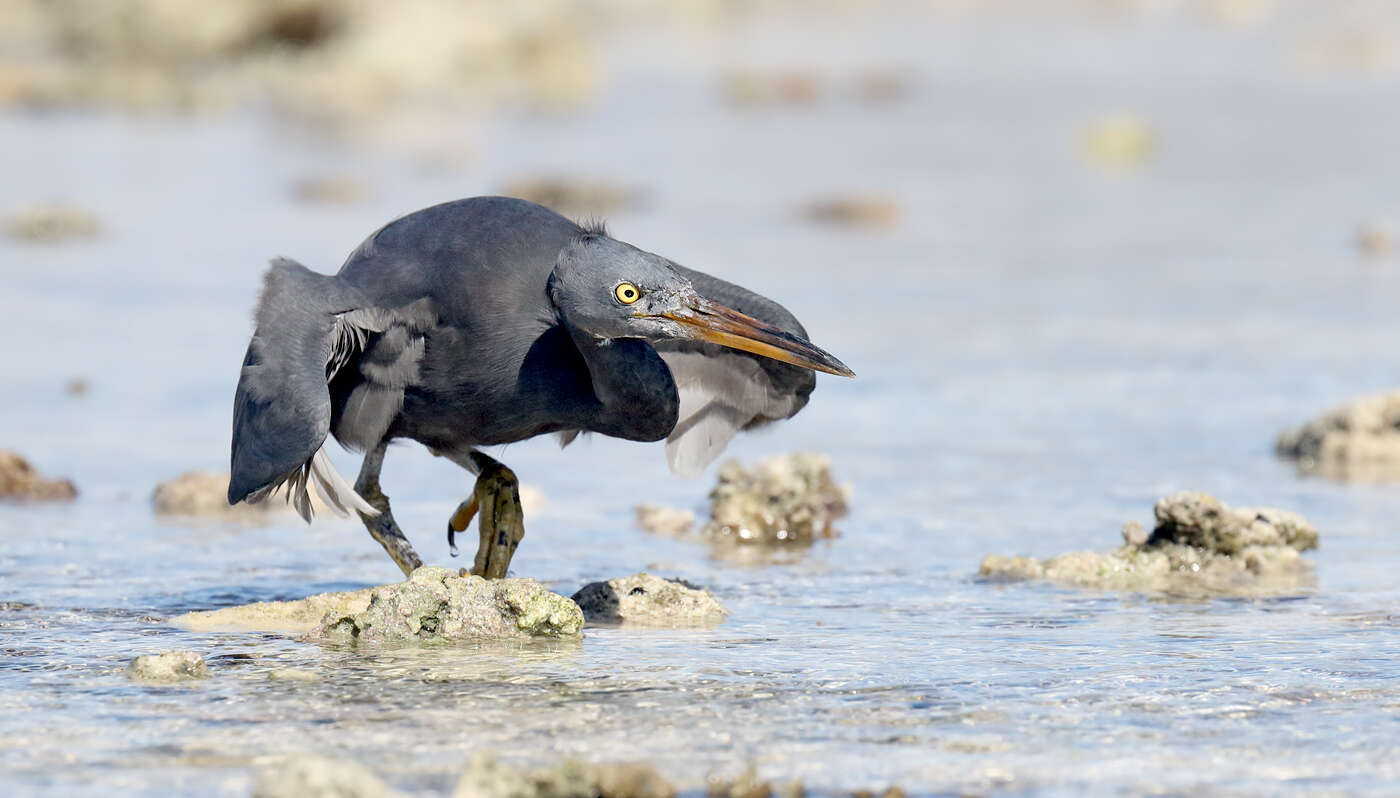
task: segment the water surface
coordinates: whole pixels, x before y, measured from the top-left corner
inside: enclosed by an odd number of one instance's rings
[[[72,506],[0,508],[0,783],[6,793],[244,794],[266,757],[298,749],[357,759],[406,791],[442,794],[475,750],[535,764],[565,756],[649,761],[689,790],[753,761],[763,776],[830,792],[899,784],[912,793],[1385,793],[1400,777],[1399,489],[1303,480],[1269,454],[1276,432],[1342,399],[1398,383],[1400,267],[1357,259],[1351,240],[1358,223],[1400,209],[1400,111],[1393,77],[1299,72],[1288,57],[1292,28],[1224,33],[1181,20],[1142,24],[781,20],[702,34],[664,33],[610,48],[611,92],[576,115],[509,115],[461,134],[474,167],[451,172],[402,153],[336,147],[252,114],[204,120],[49,114],[0,116],[0,206],[75,197],[104,219],[102,239],[47,249],[0,241],[6,323],[0,440],[82,489]],[[860,378],[824,378],[800,417],[730,447],[743,459],[800,448],[828,452],[855,496],[840,539],[775,563],[737,564],[633,528],[630,508],[641,500],[699,507],[713,474],[691,483],[666,476],[661,448],[593,438],[561,452],[547,439],[494,452],[547,495],[513,566],[561,591],[644,568],[708,585],[734,613],[714,630],[591,629],[580,643],[364,653],[255,634],[191,634],[167,623],[180,612],[394,581],[398,572],[357,524],[336,520],[254,527],[155,520],[146,499],[157,480],[226,461],[231,398],[261,270],[278,253],[330,272],[365,234],[394,215],[444,199],[491,192],[513,176],[556,172],[600,176],[645,189],[648,203],[610,219],[615,235],[782,299]],[[1124,520],[1148,521],[1155,498],[1182,488],[1303,512],[1323,533],[1315,587],[1270,600],[1189,602],[977,581],[980,555],[1111,547]],[[907,99],[874,107],[839,93],[806,108],[732,108],[718,78],[725,64],[811,68],[837,82],[864,68],[897,69],[911,78]],[[429,562],[449,564],[442,522],[471,485],[465,474],[409,444],[393,450],[383,477],[399,520]],[[1082,161],[1077,136],[1088,118],[1121,107],[1143,114],[1161,135],[1160,156],[1140,169],[1107,173]],[[894,198],[903,222],[889,232],[818,228],[795,213],[808,198],[854,192]],[[132,684],[121,671],[132,655],[176,649],[206,652],[214,678],[181,688]],[[362,175],[373,191],[365,204],[325,208],[297,203],[292,182],[314,172]],[[310,684],[268,681],[268,671],[293,665],[321,674]],[[63,394],[71,376],[92,382],[88,397]]]

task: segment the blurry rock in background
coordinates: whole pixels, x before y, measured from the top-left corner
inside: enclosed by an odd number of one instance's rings
[[[1119,111],[1105,114],[1089,121],[1081,132],[1081,152],[1086,161],[1096,166],[1114,169],[1129,169],[1143,166],[1157,156],[1160,138],[1151,122],[1138,114],[1125,111]]]
[[[1183,492],[1159,500],[1153,509],[1157,524],[1149,537],[1139,524],[1131,523],[1123,528],[1124,545],[1110,553],[1073,552],[1042,560],[1021,556],[986,555],[979,568],[979,576],[993,581],[1043,580],[1069,587],[1156,593],[1193,598],[1228,596],[1268,596],[1288,594],[1312,585],[1312,569],[1300,553],[1318,547],[1318,533],[1307,521],[1294,513],[1272,509],[1232,509],[1205,493]]]
[[[603,180],[557,176],[540,176],[517,179],[507,183],[500,190],[500,194],[534,202],[552,209],[561,214],[575,219],[598,218],[611,214],[640,207],[644,199],[642,191]]]
[[[800,211],[802,217],[813,222],[835,226],[876,230],[886,230],[896,227],[902,218],[899,204],[887,197],[851,195],[816,199],[805,204]]]
[[[600,69],[586,31],[600,10],[561,0],[536,0],[528,4],[448,2],[437,0],[224,0],[208,4],[169,0],[99,0],[92,2],[8,1],[0,26],[0,105],[43,107],[111,106],[136,111],[207,111],[260,102],[297,117],[368,126],[384,120],[450,109],[473,111],[507,102],[545,107],[570,106],[590,99],[600,83]]]
[[[792,70],[775,72],[743,69],[735,69],[726,74],[722,81],[723,94],[727,101],[738,106],[800,106],[813,104],[824,98],[827,90],[823,79],[813,72]]]
[[[1308,72],[1354,72],[1366,74],[1387,74],[1400,70],[1400,30],[1379,28],[1342,28],[1328,31],[1311,31],[1295,44],[1292,51],[1292,59],[1295,65]]]
[[[1204,0],[1201,11],[1204,18],[1223,27],[1244,30],[1252,30],[1267,24],[1274,19],[1278,11],[1278,0]]]
[[[721,89],[724,100],[734,106],[744,108],[771,107],[802,107],[814,105],[832,99],[850,97],[868,104],[884,104],[906,99],[912,90],[908,73],[893,68],[872,68],[856,72],[848,78],[830,79],[814,71],[800,69],[766,70],[745,68],[728,70],[721,78]]]
[[[367,199],[369,192],[367,184],[362,179],[349,175],[316,175],[300,179],[293,185],[293,193],[296,199],[304,203],[334,205],[350,205],[362,203]]]
[[[1400,480],[1400,390],[1356,399],[1298,427],[1284,431],[1276,441],[1276,453],[1294,461],[1301,472],[1341,480],[1372,481]]]
[[[733,459],[719,469],[718,483],[710,494],[710,517],[697,533],[699,537],[715,543],[733,543],[748,546],[809,546],[814,542],[840,536],[832,523],[848,513],[849,488],[838,485],[832,480],[829,457],[817,454],[795,453],[759,461],[751,471]],[[637,522],[650,531],[681,536],[688,534],[692,524],[682,522],[694,516],[687,511],[653,505],[638,507]]]
[[[5,218],[3,227],[7,236],[17,241],[40,244],[51,244],[94,239],[101,234],[101,223],[94,213],[78,206],[59,202],[36,203],[16,212]]]
[[[277,514],[290,512],[294,509],[280,493],[256,504],[241,502],[236,505],[229,505],[227,499],[229,476],[227,472],[192,470],[158,484],[151,495],[152,510],[158,515],[262,523],[273,523]],[[314,513],[324,515],[330,511],[313,489],[310,493]]]
[[[1372,221],[1364,223],[1358,227],[1356,234],[1356,243],[1358,250],[1363,257],[1370,259],[1382,259],[1394,255],[1400,247],[1400,234],[1395,226],[1382,221]]]
[[[714,623],[722,620],[728,613],[710,591],[680,579],[666,579],[643,572],[631,576],[587,584],[574,594],[571,599],[581,608],[588,622],[658,626],[685,626]]]
[[[79,398],[87,396],[91,390],[91,384],[86,378],[80,377],[73,377],[66,382],[64,388],[66,394],[71,397]]]
[[[695,513],[689,510],[654,504],[642,504],[635,507],[635,518],[637,526],[649,532],[670,536],[681,536],[693,531],[696,520]]]
[[[15,452],[0,449],[0,501],[28,502],[33,501],[69,501],[77,496],[76,488],[69,479],[48,479],[41,476],[28,461]]]
[[[857,75],[855,82],[855,94],[861,100],[872,104],[893,102],[906,99],[912,91],[912,86],[910,76],[900,71],[887,69],[888,70],[868,70]]]

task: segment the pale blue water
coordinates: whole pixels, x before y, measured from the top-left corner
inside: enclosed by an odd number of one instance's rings
[[[910,793],[1391,793],[1400,776],[1400,487],[1305,481],[1270,456],[1275,433],[1343,399],[1400,384],[1400,261],[1360,261],[1351,240],[1359,222],[1400,212],[1400,108],[1395,77],[1309,74],[1290,66],[1291,27],[1227,34],[1178,20],[1156,24],[779,22],[613,49],[610,93],[577,115],[507,117],[461,135],[475,165],[456,173],[374,150],[336,148],[252,116],[197,121],[70,114],[0,115],[0,208],[49,197],[79,199],[104,220],[101,240],[49,248],[0,241],[4,319],[0,441],[82,489],[70,507],[0,507],[0,602],[0,683],[0,790],[13,794],[245,794],[260,757],[303,749],[356,758],[404,790],[443,794],[473,750],[494,750],[516,761],[647,759],[688,789],[753,761],[764,776],[830,792],[899,783]],[[795,449],[825,450],[856,495],[841,538],[781,564],[738,566],[632,528],[631,506],[645,500],[699,507],[710,482],[669,478],[659,448],[595,439],[560,453],[550,440],[509,446],[500,456],[547,495],[514,566],[560,590],[645,568],[709,585],[734,614],[709,631],[595,629],[580,644],[365,654],[259,635],[189,634],[164,622],[178,612],[392,581],[398,572],[360,527],[346,521],[258,528],[156,521],[146,503],[153,484],[189,468],[224,466],[231,399],[261,269],[277,253],[330,272],[365,234],[394,215],[444,199],[493,191],[512,176],[561,171],[644,187],[649,205],[611,218],[615,235],[782,299],[860,378],[825,379],[800,417],[730,448],[743,459]],[[1174,489],[1206,489],[1228,502],[1299,510],[1322,530],[1316,587],[1273,600],[1193,602],[976,581],[984,552],[1039,554],[1113,546],[1123,520],[1149,521],[1152,501]],[[839,80],[861,67],[899,68],[913,76],[909,98],[881,107],[839,97],[805,108],[731,109],[719,91],[720,66],[729,62],[808,66]],[[392,453],[384,476],[398,518],[429,562],[449,563],[441,523],[470,485],[466,475],[409,444]],[[1108,175],[1083,164],[1076,139],[1085,120],[1116,107],[1137,110],[1159,127],[1161,156],[1137,172]],[[834,230],[801,222],[794,209],[812,196],[853,191],[889,195],[903,207],[903,224],[887,233]],[[132,655],[174,649],[205,651],[215,677],[185,688],[133,685],[120,672]],[[316,208],[291,197],[295,179],[322,171],[363,175],[373,194],[363,205]],[[311,685],[267,681],[267,670],[292,664],[323,675]],[[65,396],[69,376],[91,380],[89,397]]]

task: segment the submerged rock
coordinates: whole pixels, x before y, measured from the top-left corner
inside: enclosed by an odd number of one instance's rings
[[[1318,532],[1297,514],[1275,509],[1231,509],[1207,494],[1184,492],[1159,500],[1154,510],[1157,526],[1144,540],[1141,528],[1124,527],[1125,545],[1108,553],[1074,552],[1047,559],[987,555],[979,568],[980,577],[1002,581],[1046,580],[1070,586],[1195,596],[1232,595],[1271,595],[1294,590],[1308,582],[1312,570],[1300,553],[1318,547]]]
[[[66,479],[46,479],[39,474],[28,461],[15,452],[0,450],[0,500],[19,501],[68,501],[76,497],[77,491],[72,482]]]
[[[357,762],[312,755],[299,755],[281,760],[263,767],[259,773],[253,789],[253,798],[394,798],[403,794],[390,788],[371,771]]]
[[[206,678],[210,675],[207,666],[202,656],[194,652],[180,651],[172,651],[154,655],[141,655],[133,659],[126,669],[128,677],[135,680],[151,682],[174,682]]]
[[[1294,460],[1301,472],[1345,480],[1400,480],[1400,390],[1361,398],[1336,408],[1305,424],[1282,433],[1276,443],[1276,451],[1280,456]]]
[[[478,754],[472,758],[453,792],[453,798],[674,798],[676,789],[647,764],[596,764],[570,760],[558,765],[528,771],[502,763],[491,754]]]
[[[572,600],[581,608],[585,618],[591,622],[657,625],[687,625],[721,621],[728,613],[710,592],[679,579],[668,580],[642,572],[632,576],[588,584],[573,595]]]
[[[720,470],[717,485],[711,493],[711,516],[700,532],[714,539],[746,544],[783,545],[809,545],[817,540],[838,537],[833,521],[847,514],[848,491],[834,482],[831,476],[829,458],[823,455],[796,453],[760,461],[751,471],[736,461],[727,462]]]
[[[519,637],[574,637],[580,633],[584,618],[578,606],[568,599],[548,591],[533,579],[508,579],[490,580],[437,567],[420,567],[404,582],[371,589],[368,605],[361,611],[328,613],[309,635],[317,639],[396,642],[420,640],[474,640]]]

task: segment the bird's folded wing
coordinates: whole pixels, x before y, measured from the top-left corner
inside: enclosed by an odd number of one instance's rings
[[[322,449],[333,419],[328,383],[342,370],[356,364],[364,371],[363,352],[374,349],[387,331],[403,328],[406,313],[374,307],[358,290],[332,276],[317,274],[292,261],[277,258],[268,271],[255,315],[255,331],[246,355],[235,398],[229,501],[262,501],[285,485],[289,500],[306,520],[312,516],[308,487],[314,487],[332,509],[343,513],[352,508],[369,514],[377,512],[360,497],[333,466]],[[384,385],[370,381],[354,410],[363,417],[352,428],[382,434],[402,400],[403,376],[417,371],[417,359],[411,351],[393,357],[386,346],[379,362],[367,364],[370,371],[379,366],[387,384],[397,387],[397,401],[373,394]],[[379,414],[368,408],[379,399]],[[421,358],[421,334],[415,351]],[[412,360],[411,368],[397,361]]]

